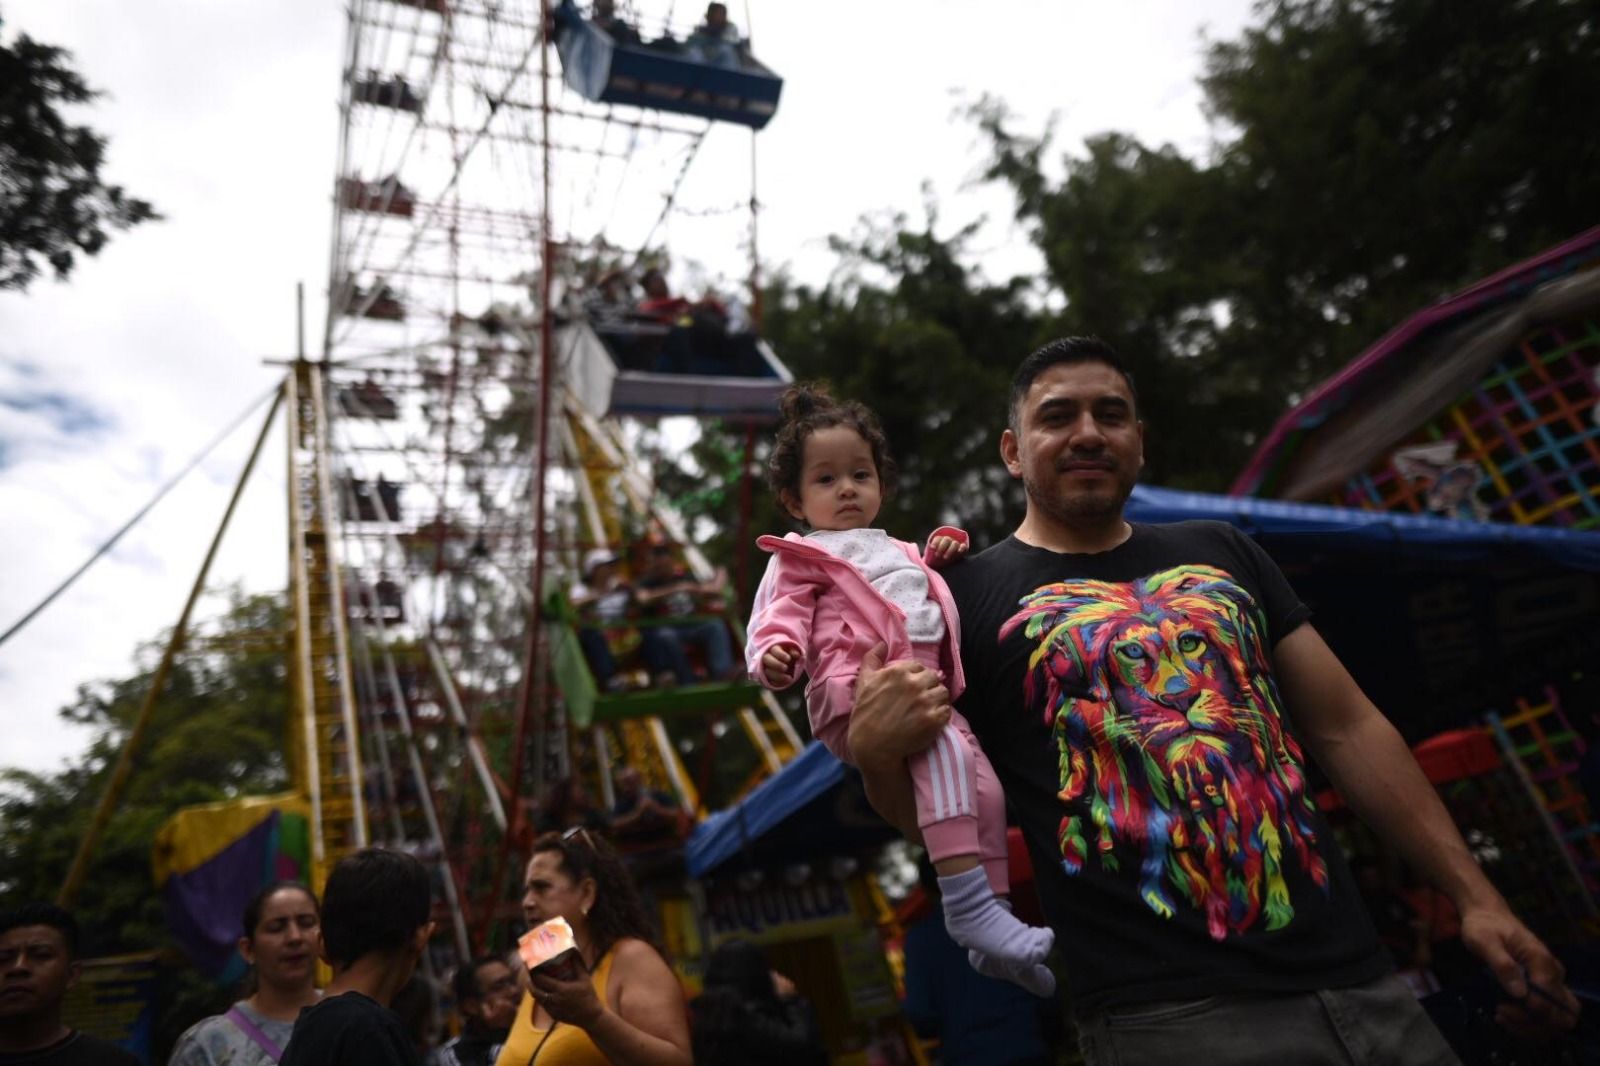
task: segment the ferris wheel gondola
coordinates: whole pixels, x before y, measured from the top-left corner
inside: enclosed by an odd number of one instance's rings
[[[745,48],[720,49],[720,61],[668,36],[646,43],[635,32],[624,36],[601,27],[598,20],[584,18],[572,0],[564,0],[553,12],[565,83],[586,99],[597,103],[624,104],[741,124],[761,130],[776,113],[783,81],[760,62]]]
[[[778,396],[793,377],[768,344],[752,331],[730,332],[722,322],[698,329],[690,315],[672,323],[632,314],[587,308],[584,313],[558,327],[556,332],[558,351],[569,353],[565,369],[571,386],[584,407],[597,413],[651,418],[676,415],[768,422],[776,415]]]

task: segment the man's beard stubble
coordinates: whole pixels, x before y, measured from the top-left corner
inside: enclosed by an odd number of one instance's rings
[[[1030,503],[1054,521],[1069,527],[1097,525],[1120,516],[1134,486],[1134,481],[1119,481],[1103,493],[1085,492],[1067,496],[1052,493],[1029,475],[1023,478],[1026,495]]]

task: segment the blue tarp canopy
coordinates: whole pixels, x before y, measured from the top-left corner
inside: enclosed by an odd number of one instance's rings
[[[1600,534],[1553,528],[1476,522],[1242,497],[1217,496],[1139,486],[1127,508],[1129,519],[1145,523],[1205,519],[1229,522],[1251,536],[1274,558],[1313,613],[1312,622],[1372,699],[1411,742],[1445,729],[1470,724],[1487,709],[1509,710],[1516,697],[1537,697],[1546,683],[1567,679],[1600,660]]]
[[[1462,561],[1520,555],[1545,559],[1552,565],[1592,572],[1600,571],[1600,534],[1550,527],[1470,522],[1408,513],[1360,510],[1305,503],[1180,491],[1137,485],[1125,511],[1131,521],[1157,523],[1202,519],[1229,522],[1255,538],[1277,557],[1281,551],[1292,556],[1313,545],[1356,554],[1381,549],[1418,557]]]
[[[859,773],[843,764],[818,742],[812,742],[796,758],[734,806],[714,813],[698,826],[686,845],[685,856],[690,876],[700,877],[738,856],[752,869],[798,861],[813,861],[828,854],[847,855],[898,836],[867,804]]]
[[[1412,743],[1442,730],[1471,723],[1486,709],[1508,709],[1509,701],[1600,661],[1600,534],[1214,495],[1138,486],[1126,510],[1131,521],[1161,523],[1200,519],[1228,522],[1250,535],[1273,556],[1313,612],[1313,623],[1367,692]],[[858,774],[815,743],[736,806],[714,814],[698,827],[686,847],[689,872],[699,877],[741,854],[752,868],[817,857],[819,842],[839,855],[895,836],[867,805]]]

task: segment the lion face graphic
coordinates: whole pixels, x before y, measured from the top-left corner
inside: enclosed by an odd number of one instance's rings
[[[1300,748],[1283,729],[1281,708],[1262,641],[1266,628],[1252,597],[1225,572],[1209,567],[1184,565],[1126,584],[1078,580],[1047,585],[1028,595],[1000,631],[1002,641],[1020,627],[1035,644],[1024,689],[1028,706],[1042,711],[1057,748],[1062,798],[1069,811],[1058,828],[1064,870],[1079,873],[1093,849],[1102,868],[1114,871],[1130,853],[1139,856],[1139,895],[1153,912],[1170,918],[1181,901],[1202,910],[1211,936],[1220,940],[1263,919],[1270,930],[1286,925],[1294,913],[1283,871],[1286,852],[1326,891],[1327,869],[1317,849]]]

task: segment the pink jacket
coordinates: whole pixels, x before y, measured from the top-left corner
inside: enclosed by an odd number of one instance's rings
[[[843,760],[850,762],[845,737],[858,669],[867,652],[880,641],[887,645],[886,663],[913,658],[903,610],[879,593],[853,564],[837,557],[793,532],[784,537],[761,536],[757,545],[773,554],[755,597],[745,652],[750,677],[766,686],[760,659],[775,644],[789,642],[803,649],[803,668],[810,681],[805,694],[814,735]],[[965,689],[959,650],[959,618],[948,586],[913,544],[890,539],[928,574],[930,594],[939,602],[946,628],[940,654],[952,702]],[[945,534],[968,544],[966,532],[949,526],[936,529],[929,539]],[[792,675],[778,688],[786,688],[796,679]]]

